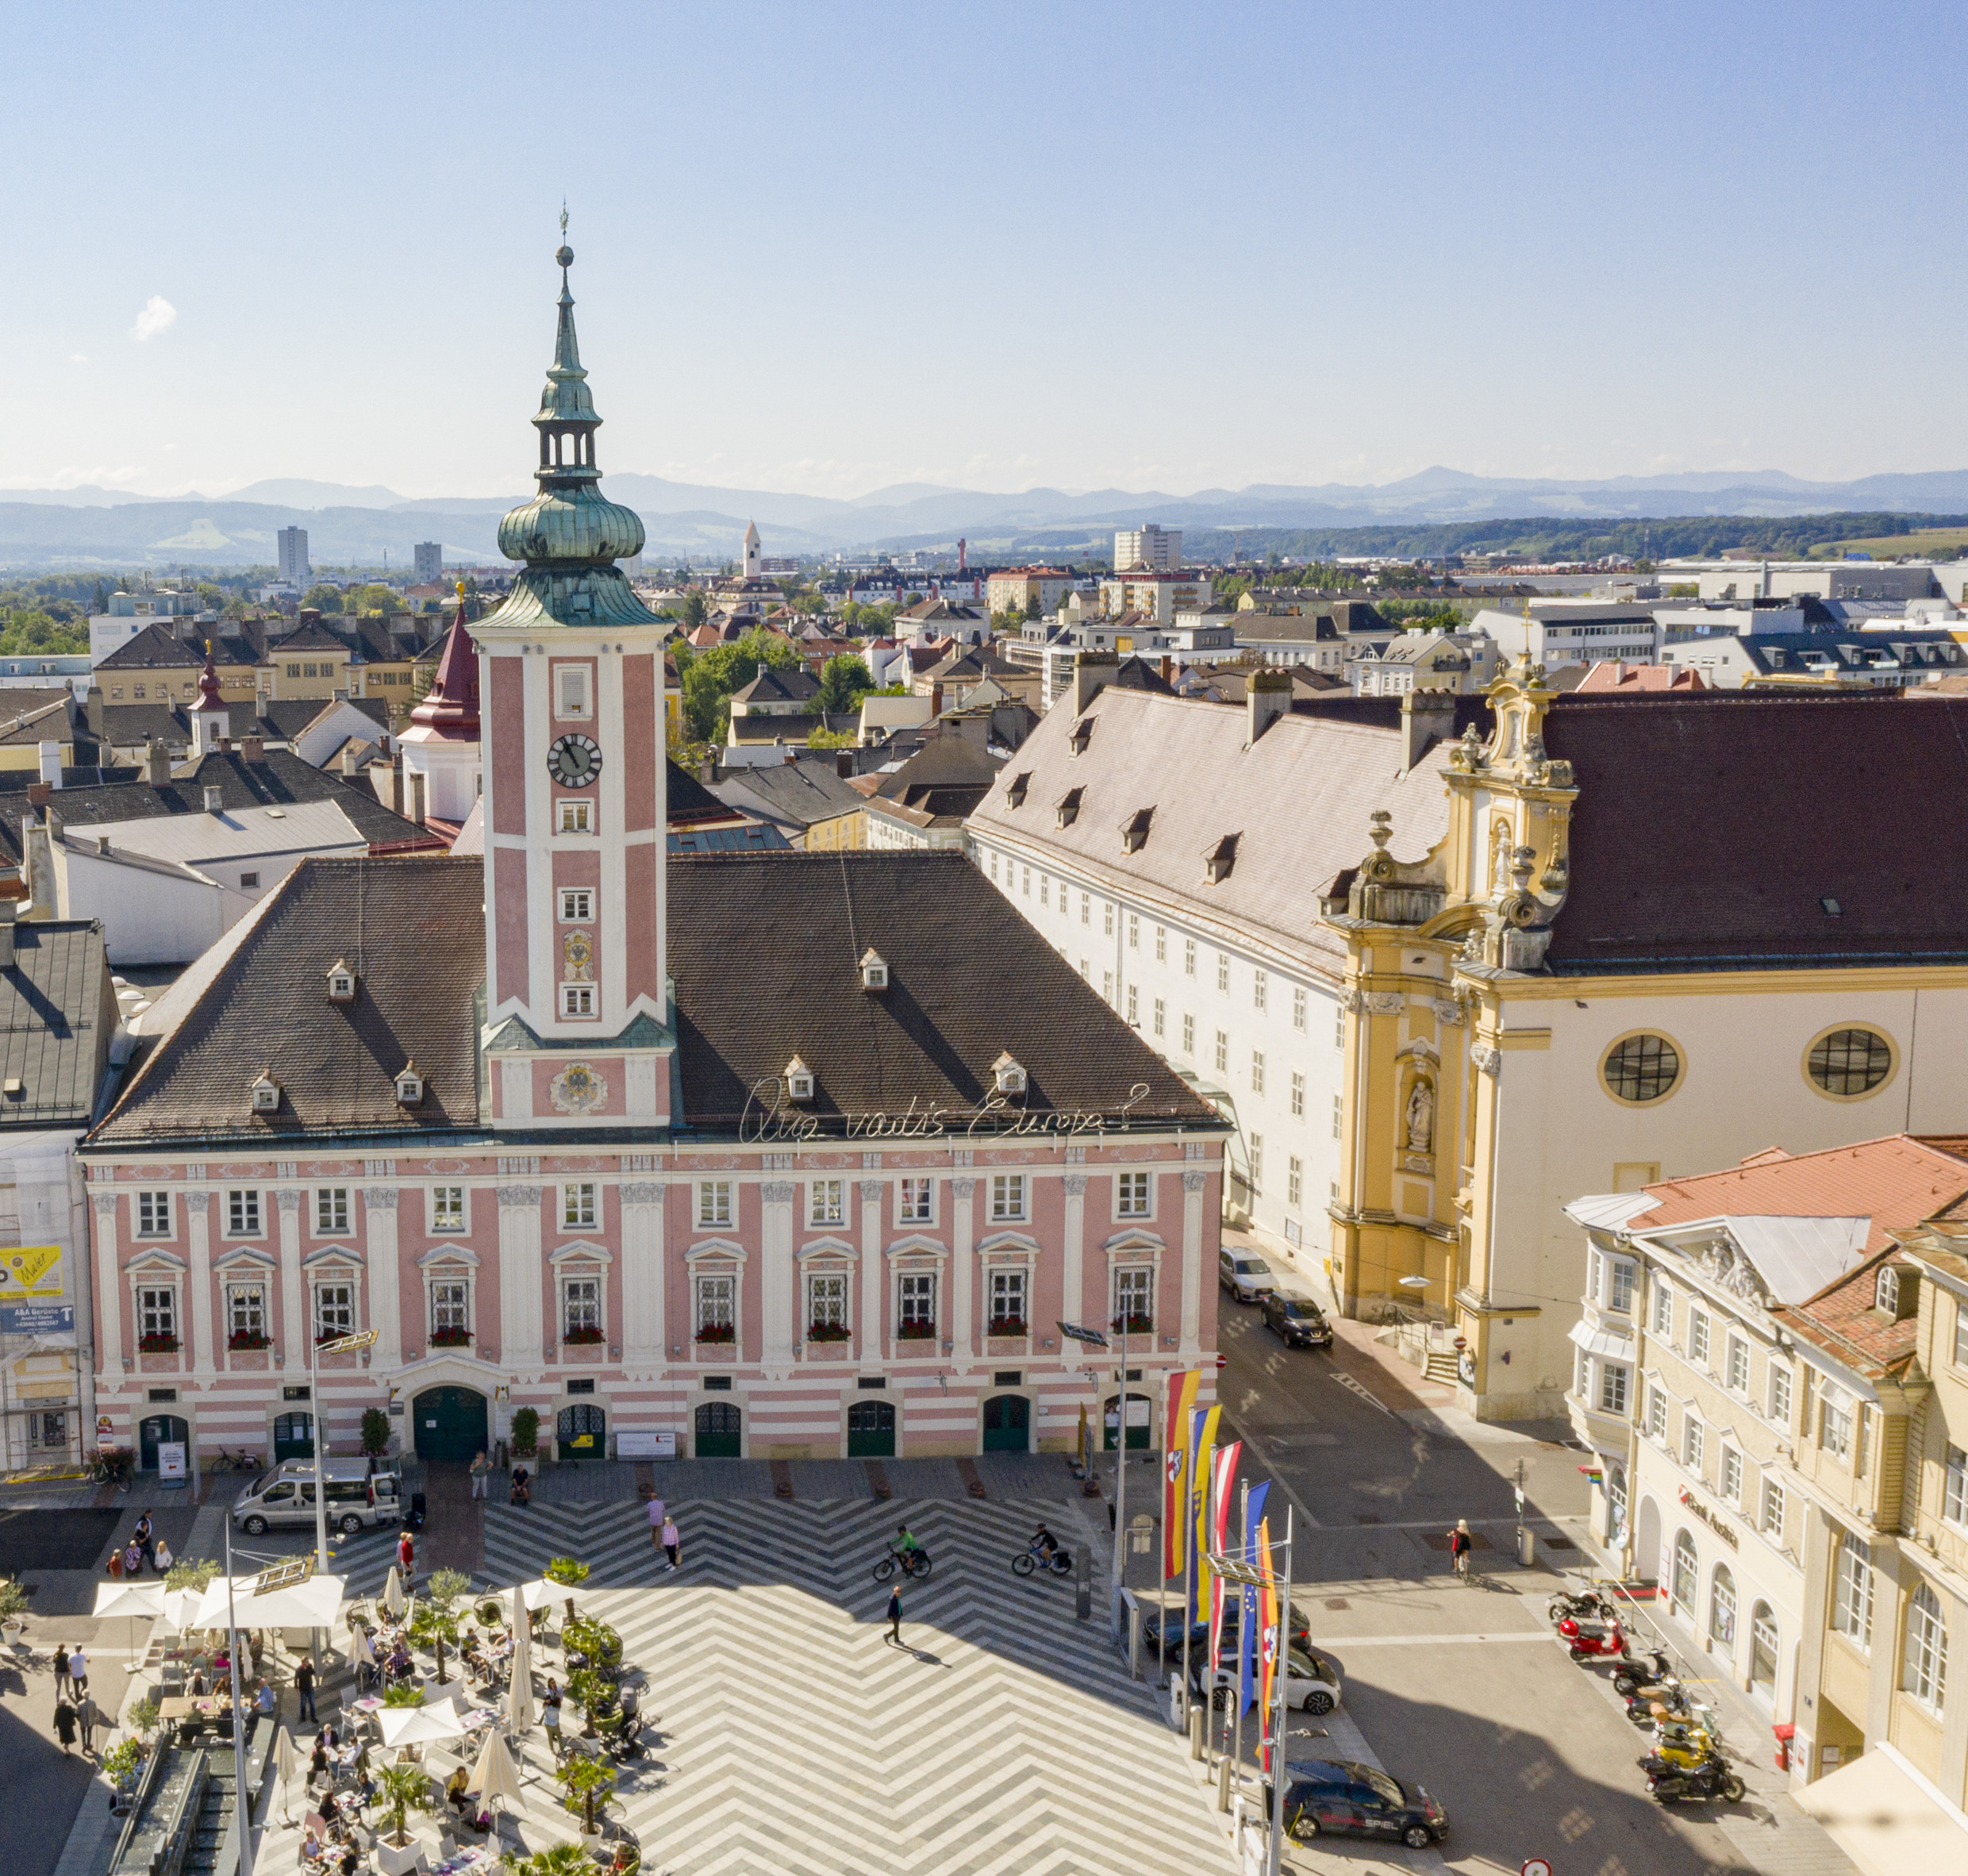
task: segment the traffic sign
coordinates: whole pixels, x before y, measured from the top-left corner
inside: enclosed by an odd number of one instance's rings
[[[1547,1859],[1534,1857],[1525,1861],[1520,1867],[1520,1876],[1552,1876],[1552,1866]]]

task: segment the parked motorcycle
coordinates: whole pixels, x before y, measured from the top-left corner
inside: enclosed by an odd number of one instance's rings
[[[1720,1743],[1706,1727],[1684,1719],[1669,1718],[1660,1722],[1651,1755],[1675,1767],[1689,1768],[1711,1758],[1726,1757]]]
[[[1567,1617],[1586,1621],[1611,1620],[1617,1613],[1612,1601],[1596,1590],[1589,1588],[1579,1592],[1559,1591],[1554,1593],[1547,1605],[1547,1619],[1555,1624]]]
[[[1558,1633],[1567,1643],[1573,1660],[1581,1662],[1599,1658],[1628,1659],[1626,1636],[1616,1618],[1601,1624],[1585,1623],[1568,1617],[1558,1623]]]
[[[1632,1723],[1643,1726],[1654,1724],[1663,1719],[1686,1719],[1691,1712],[1686,1692],[1678,1682],[1670,1678],[1665,1682],[1646,1683],[1633,1690],[1626,1697],[1626,1715]]]
[[[1666,1684],[1672,1680],[1671,1661],[1665,1651],[1657,1649],[1633,1658],[1630,1666],[1623,1666],[1612,1677],[1613,1689],[1624,1697],[1631,1697],[1639,1687],[1648,1683]]]
[[[1692,1765],[1681,1765],[1656,1753],[1647,1755],[1636,1762],[1647,1777],[1649,1795],[1660,1802],[1721,1801],[1739,1803],[1747,1790],[1743,1779],[1730,1768],[1719,1752],[1711,1751]]]

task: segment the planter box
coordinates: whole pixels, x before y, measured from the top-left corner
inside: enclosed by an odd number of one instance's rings
[[[382,1876],[408,1876],[409,1872],[423,1868],[428,1848],[421,1839],[413,1838],[401,1849],[391,1844],[387,1833],[378,1836],[375,1851],[376,1868]]]

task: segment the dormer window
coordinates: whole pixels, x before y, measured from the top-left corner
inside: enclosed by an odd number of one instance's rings
[[[1006,790],[1006,802],[1009,808],[1014,809],[1022,807],[1026,798],[1031,776],[1028,771],[1018,774],[1009,785]]]
[[[797,1103],[813,1100],[815,1090],[814,1075],[810,1069],[797,1054],[786,1066],[783,1073],[788,1099]]]
[[[1095,719],[1090,716],[1082,718],[1074,725],[1069,735],[1069,746],[1071,755],[1076,757],[1085,752],[1090,741]]]
[[[1120,828],[1124,852],[1132,854],[1140,851],[1144,845],[1148,835],[1154,811],[1151,807],[1137,811]]]
[[[356,974],[345,961],[338,959],[326,974],[328,1000],[334,1003],[347,1003],[354,1001],[357,981]]]
[[[1007,1051],[1001,1054],[991,1067],[996,1092],[1005,1094],[1022,1094],[1026,1090],[1028,1081],[1027,1071]]]
[[[269,1113],[279,1112],[283,1096],[281,1085],[272,1075],[270,1067],[251,1084],[252,1109],[255,1113]]]
[[[425,1082],[421,1073],[411,1061],[395,1077],[395,1098],[400,1105],[415,1106],[424,1098]]]
[[[1234,864],[1239,835],[1231,834],[1223,837],[1205,856],[1205,879],[1210,884],[1219,883],[1229,876]]]
[[[1084,790],[1076,788],[1067,792],[1057,803],[1057,825],[1063,828],[1071,825],[1077,817]]]
[[[1916,1278],[1912,1271],[1888,1265],[1881,1267],[1875,1276],[1875,1307],[1882,1313],[1896,1321],[1903,1320],[1914,1314]]]
[[[859,968],[864,990],[884,990],[889,986],[889,970],[885,960],[871,947],[863,955],[859,961]]]

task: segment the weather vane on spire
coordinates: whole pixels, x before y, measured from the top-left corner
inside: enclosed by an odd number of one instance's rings
[[[564,197],[559,218],[559,227],[564,242],[568,225],[568,213]]]
[[[563,239],[555,256],[556,262],[563,267],[563,291],[564,288],[564,271],[571,264],[574,258],[573,253],[566,240],[568,220],[567,210],[564,197],[559,218],[560,229]]]

